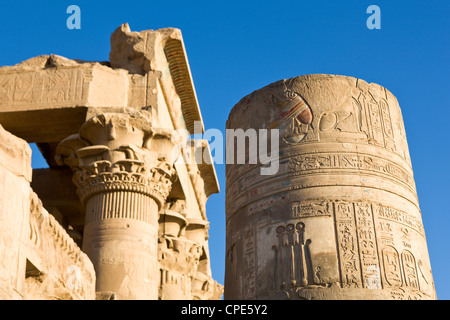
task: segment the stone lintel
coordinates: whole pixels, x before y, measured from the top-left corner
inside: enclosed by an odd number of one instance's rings
[[[5,129],[30,143],[45,143],[58,142],[77,131],[81,125],[85,122],[87,108],[83,107],[66,108],[58,109],[34,110],[30,110],[3,112],[1,105],[0,108],[0,122]]]
[[[5,112],[16,112],[34,110],[72,108],[79,106],[93,106],[97,107],[114,106],[127,106],[128,76],[124,70],[114,69],[96,62],[83,62],[52,55],[32,58],[14,66],[0,67],[0,111]]]
[[[28,141],[37,143],[58,142],[77,131],[81,125],[86,120],[87,110],[91,108],[126,108],[128,103],[129,78],[126,71],[118,69],[112,69],[105,63],[72,60],[54,55],[45,55],[32,58],[13,66],[0,67],[0,122],[6,130]]]

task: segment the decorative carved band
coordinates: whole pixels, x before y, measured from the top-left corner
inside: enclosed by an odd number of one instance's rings
[[[113,172],[101,172],[96,175],[88,175],[87,179],[85,169],[83,169],[74,174],[74,179],[78,189],[78,194],[84,206],[89,198],[100,193],[119,191],[127,191],[144,194],[153,198],[161,208],[171,189],[171,185],[170,174],[166,172],[161,168],[150,168],[151,176],[145,176],[138,173],[125,171]]]
[[[378,175],[386,175],[405,184],[415,192],[414,180],[412,174],[399,165],[387,159],[380,158],[373,155],[352,153],[324,153],[320,154],[304,154],[295,156],[289,159],[288,166],[288,171],[292,174],[305,174],[316,170],[327,169],[352,169],[360,171],[363,170]]]

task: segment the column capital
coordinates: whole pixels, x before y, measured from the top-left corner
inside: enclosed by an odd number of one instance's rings
[[[170,191],[175,171],[173,164],[179,153],[177,146],[179,137],[175,130],[156,128],[152,127],[151,116],[146,110],[127,113],[104,113],[93,117],[85,122],[81,127],[78,134],[72,135],[61,141],[56,150],[56,160],[59,165],[69,165],[74,172],[73,180],[77,188],[79,196],[83,204],[93,195],[104,192],[117,191],[131,191],[145,194],[152,197],[161,208]]]

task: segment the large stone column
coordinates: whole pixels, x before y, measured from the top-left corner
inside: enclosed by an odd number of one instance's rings
[[[83,241],[83,251],[87,253],[94,265],[97,277],[96,288],[98,292],[110,291],[116,293],[120,299],[158,299],[159,268],[157,259],[158,213],[170,191],[172,182],[174,154],[174,140],[170,131],[158,130],[151,127],[150,118],[145,111],[122,114],[116,113],[99,115],[87,121],[81,128],[78,135],[72,136],[60,143],[57,152],[61,161],[71,166],[74,171],[74,180],[80,198],[86,209],[86,214]]]
[[[279,129],[279,171],[274,175],[261,175],[262,164],[227,164],[226,214],[227,218],[227,249],[225,283],[225,299],[432,299],[436,298],[422,219],[416,192],[401,111],[396,98],[383,87],[350,77],[326,75],[310,75],[275,82],[243,98],[231,111],[227,124],[227,129]]]

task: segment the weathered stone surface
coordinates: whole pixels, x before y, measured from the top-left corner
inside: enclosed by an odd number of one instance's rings
[[[186,219],[186,212],[185,201],[179,200],[171,203],[167,203],[160,214],[159,221],[158,258],[160,263],[161,281],[159,297],[164,300],[179,300],[183,299],[206,300],[219,300],[223,293],[223,286],[219,284],[210,277],[209,264],[209,250],[207,244],[209,223],[202,219]]]
[[[1,250],[0,269],[0,299],[19,299],[23,296],[25,276],[26,257],[22,256],[20,250],[23,236],[29,223],[30,207],[30,191],[29,182],[31,178],[31,150],[25,141],[21,140],[7,132],[0,125],[0,246]]]
[[[31,150],[27,143],[7,132],[0,125],[0,246],[1,250],[0,269],[0,299],[95,299],[95,273],[91,262],[74,241],[58,223],[55,218],[44,209],[41,202],[30,187],[31,171]]]
[[[171,188],[171,180],[174,174],[173,163],[177,155],[172,153],[174,144],[171,131],[151,127],[151,119],[146,111],[126,114],[102,114],[87,121],[80,129],[80,133],[62,141],[56,151],[60,162],[68,164],[74,172],[74,179],[81,201],[86,208],[83,248],[94,264],[97,275],[96,291],[109,291],[116,292],[120,299],[158,299],[158,275],[157,246],[158,212],[166,200]]]
[[[78,106],[111,107],[126,107],[127,103],[128,81],[127,73],[119,69],[113,69],[96,62],[85,62],[66,58],[54,55],[33,58],[14,66],[0,68],[0,106],[3,112],[13,112],[41,109],[64,108],[73,108]]]
[[[26,181],[30,182],[32,177],[31,160],[31,149],[27,143],[8,132],[0,125],[0,150],[2,151],[0,161],[0,165],[2,166],[13,174],[23,177]]]
[[[28,245],[25,286],[25,292],[23,299],[27,300],[31,299],[46,300],[91,300],[95,299],[95,290],[96,276],[92,263],[87,256],[77,245],[62,226],[58,223],[54,217],[46,211],[34,191],[31,195],[30,214],[30,232],[28,235]]]
[[[79,127],[86,119],[87,112],[91,108],[126,108],[128,103],[129,78],[127,73],[123,70],[110,68],[104,63],[73,60],[54,55],[47,55],[32,58],[14,66],[0,67],[0,122],[6,130],[30,142],[57,142],[71,134],[75,133]]]
[[[383,87],[350,77],[327,75],[307,75],[273,83],[243,98],[231,111],[227,124],[228,129],[278,129],[280,133],[279,170],[275,175],[260,175],[261,164],[227,164],[226,177],[227,250],[225,284],[225,299],[436,299],[422,219],[416,192],[401,111],[396,98]]]
[[[130,106],[138,104],[151,105],[161,112],[160,116],[164,116],[166,121],[172,122],[175,129],[186,128],[193,134],[194,122],[198,120],[203,133],[203,124],[194,86],[180,29],[168,28],[156,30],[146,30],[139,32],[132,32],[127,24],[123,24],[111,35],[111,42],[110,63],[113,68],[122,68],[129,71],[132,85],[130,99]],[[168,105],[165,111],[164,105]]]
[[[31,293],[24,298],[36,297],[49,300],[52,296],[63,298],[135,299],[220,299],[224,288],[212,279],[208,243],[208,225],[205,203],[210,195],[219,191],[216,174],[212,163],[187,164],[177,155],[186,152],[176,130],[181,131],[183,137],[193,133],[194,125],[204,129],[180,30],[172,28],[134,32],[125,24],[117,29],[111,37],[111,62],[89,62],[69,59],[55,55],[35,57],[14,66],[0,68],[0,122],[7,131],[29,142],[36,142],[50,167],[33,172],[33,184],[45,207],[39,217],[43,216],[76,243],[80,244],[95,268],[95,296],[91,291],[75,296],[61,288],[56,292],[45,289],[59,281],[57,276],[36,276],[36,281],[29,283]],[[20,157],[18,150],[7,150],[9,143],[8,133],[0,132],[0,147],[5,147],[4,159],[8,170],[21,173],[25,178],[16,183],[24,185],[22,190],[10,197],[7,204],[16,211],[25,210],[18,204],[27,203],[31,173],[28,156],[27,165],[12,158]],[[48,246],[41,248],[43,254],[63,246],[48,233],[43,233]],[[56,268],[58,273],[68,260],[63,251],[56,265],[47,264],[43,268]],[[165,232],[180,222],[184,223],[182,233]],[[171,220],[175,211],[182,216],[182,222]],[[5,272],[5,280],[17,281],[11,273]],[[202,141],[200,149],[207,150],[209,146]],[[24,222],[19,219],[15,225],[16,230]],[[13,289],[5,293],[10,299],[13,294]],[[83,272],[90,272],[91,264]]]

